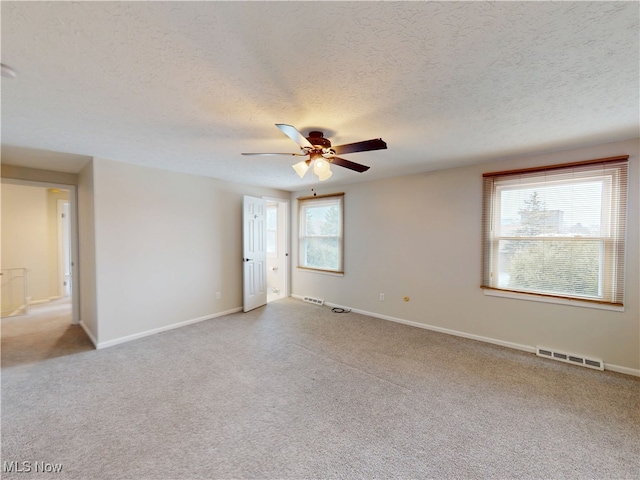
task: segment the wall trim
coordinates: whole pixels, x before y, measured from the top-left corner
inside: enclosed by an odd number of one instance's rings
[[[640,369],[632,369],[632,368],[609,364],[605,362],[604,364],[604,369],[614,372],[633,376],[640,377]]]
[[[183,327],[192,324],[243,311],[241,306],[229,310],[192,319],[157,328],[103,342],[93,342],[97,349],[101,349],[110,347],[125,343],[159,333]]]
[[[325,301],[325,305],[332,307],[343,308],[359,314],[420,328],[437,332],[484,342],[535,354],[537,349],[533,346],[530,346],[477,335],[421,323],[358,309],[331,303]],[[640,369],[635,369],[612,364],[604,363],[604,369],[609,371],[640,377]],[[291,294],[292,297],[303,301],[303,296]]]
[[[625,312],[625,307],[622,305],[617,305],[602,303],[600,303],[593,301],[545,296],[541,294],[528,294],[525,292],[518,292],[487,288],[483,288],[483,292],[485,296],[489,296],[532,301],[580,307],[621,312]]]
[[[31,297],[28,297],[28,302],[27,302],[29,306],[45,304],[45,303],[49,303],[51,301],[50,298],[44,299],[35,300],[31,300]]]
[[[1,171],[2,180],[10,183],[14,181],[20,181],[44,183],[49,183],[53,182],[63,185],[65,189],[71,186],[78,186],[78,173],[70,173],[59,171],[41,169],[19,166],[3,163]],[[91,157],[84,156],[82,162],[87,163]]]
[[[424,329],[455,336],[484,342],[531,353],[536,353],[535,347],[506,341],[464,332],[446,328],[431,325],[399,318],[351,308],[325,302],[325,304],[333,307],[346,308],[356,313],[365,315],[411,326]]]

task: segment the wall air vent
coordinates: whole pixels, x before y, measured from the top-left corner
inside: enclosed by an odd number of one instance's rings
[[[324,300],[323,299],[319,299],[307,296],[304,296],[303,300],[306,302],[318,305],[322,305],[324,304]]]
[[[555,350],[538,346],[536,349],[536,355],[543,357],[552,359],[566,363],[583,366],[589,368],[600,370],[604,370],[604,362],[601,360],[587,358],[583,356],[556,351]]]

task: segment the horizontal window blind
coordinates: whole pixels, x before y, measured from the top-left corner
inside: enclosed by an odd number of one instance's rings
[[[623,305],[627,193],[627,155],[575,163],[483,174],[483,236],[482,287],[486,288],[618,305]]]

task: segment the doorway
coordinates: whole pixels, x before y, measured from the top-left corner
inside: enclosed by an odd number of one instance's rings
[[[275,301],[289,296],[289,234],[288,230],[289,208],[289,202],[281,199],[272,199],[266,198],[266,242],[267,246],[266,250],[267,258],[267,303]]]
[[[10,308],[2,308],[2,319],[24,316],[26,326],[28,314],[46,307],[55,306],[58,319],[64,318],[66,325],[79,324],[79,308],[77,282],[77,249],[76,186],[7,179],[2,179],[2,300],[11,297]]]
[[[249,311],[269,303],[289,296],[289,201],[281,199],[262,197],[254,197],[246,195],[243,198],[243,250],[242,254],[243,274],[243,311]]]

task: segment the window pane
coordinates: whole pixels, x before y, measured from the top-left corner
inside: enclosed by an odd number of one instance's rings
[[[277,206],[266,206],[266,226],[267,230],[277,230]]]
[[[274,231],[267,231],[266,234],[266,252],[269,254],[275,254],[277,253],[276,246],[276,232]]]
[[[307,237],[305,244],[305,258],[307,267],[334,270],[339,270],[339,259],[338,238],[334,237],[325,238],[313,237]]]
[[[268,205],[266,208],[266,251],[271,257],[277,254],[277,205]]]
[[[338,204],[323,206],[306,206],[306,235],[338,235],[340,226],[339,217],[340,213]]]
[[[564,181],[550,186],[540,185],[521,188],[509,186],[500,190],[500,217],[499,222],[500,236],[585,236],[598,237],[602,236],[602,218],[603,206],[602,202],[603,180],[593,181]]]
[[[501,240],[499,250],[498,287],[507,289],[549,293],[566,296],[575,296],[597,298],[601,297],[602,242],[598,240],[586,240],[582,241],[562,240],[545,241],[541,240]]]

